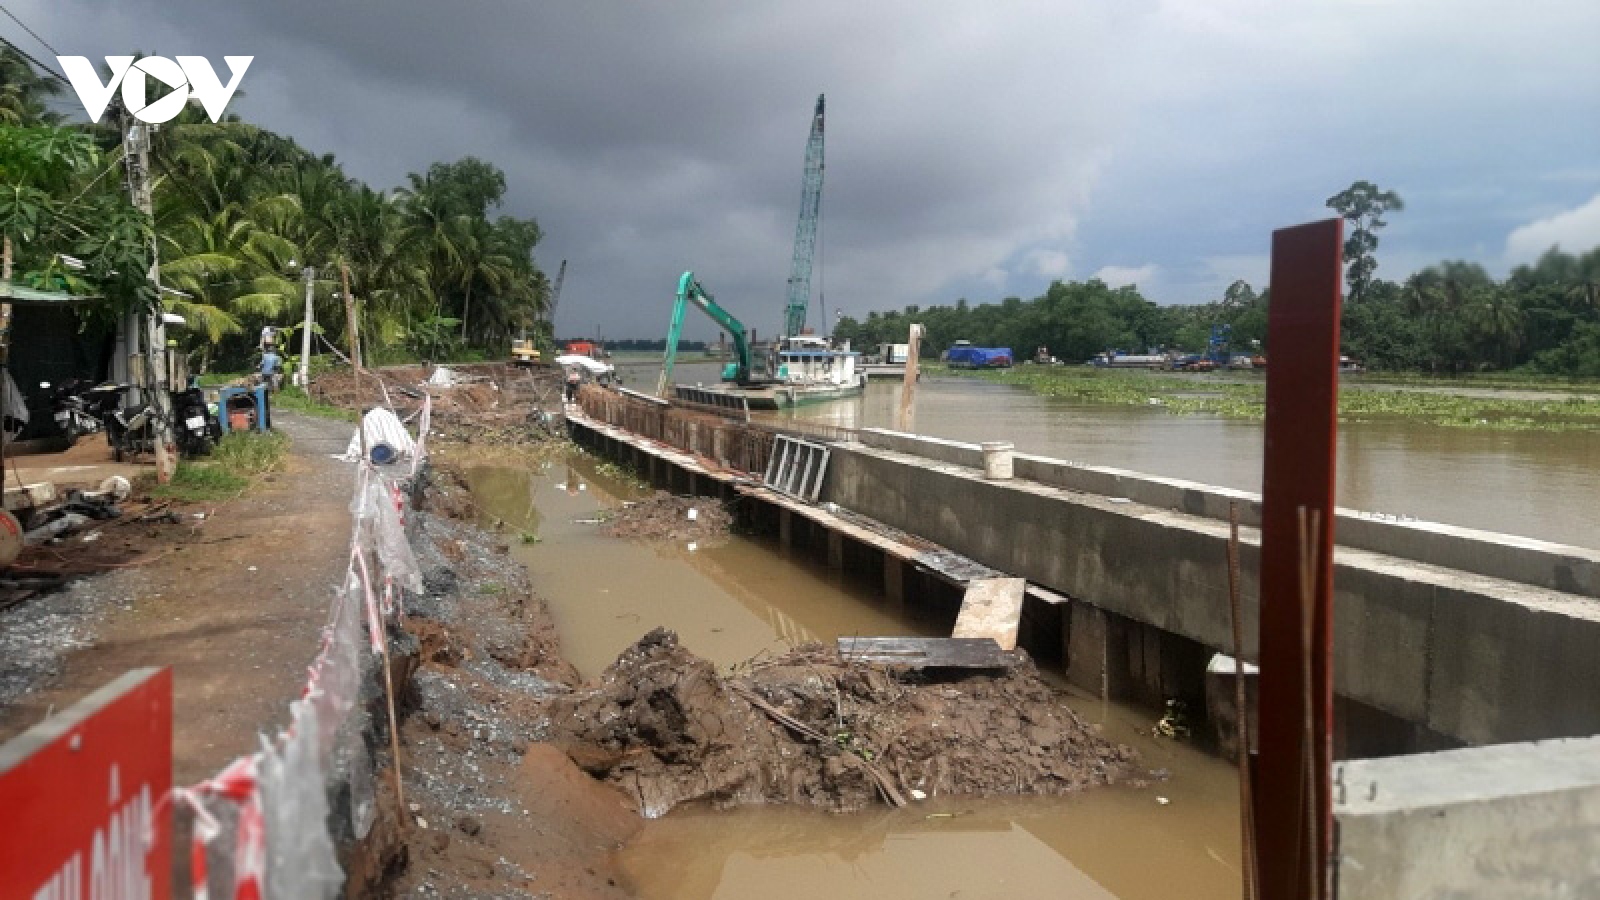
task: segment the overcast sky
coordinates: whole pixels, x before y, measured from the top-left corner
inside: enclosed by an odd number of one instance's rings
[[[1398,191],[1408,206],[1382,235],[1379,275],[1396,278],[1443,258],[1472,258],[1499,273],[1557,243],[1572,251],[1600,244],[1600,3],[1593,0],[1056,0],[1052,2],[636,2],[500,0],[276,0],[4,0],[6,6],[64,55],[205,55],[224,73],[223,54],[256,57],[231,110],[340,158],[350,173],[384,189],[433,162],[474,154],[504,168],[510,188],[504,212],[538,218],[547,235],[538,259],[549,272],[570,260],[557,331],[651,338],[663,335],[678,274],[691,267],[719,300],[764,334],[775,330],[784,301],[810,113],[817,93],[828,94],[827,164],[819,270],[814,278],[832,313],[1038,294],[1054,278],[1132,282],[1162,304],[1213,300],[1234,277],[1264,284],[1270,229],[1326,216],[1323,201],[1360,177]],[[3,17],[0,34],[45,59],[48,52]],[[714,335],[708,324],[691,322],[688,337]]]

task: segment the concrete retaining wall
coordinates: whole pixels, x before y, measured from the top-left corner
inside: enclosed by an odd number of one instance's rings
[[[1380,760],[1360,760],[1337,764],[1334,773],[1336,832],[1335,878],[1341,900],[1389,900],[1393,898],[1489,898],[1530,897],[1577,898],[1600,896],[1600,737],[1465,749]]]
[[[1600,552],[1533,539],[1423,521],[1407,520],[1342,508],[1336,511],[1336,538],[1339,544],[1448,568],[1591,597],[1600,597]],[[1019,453],[1015,457],[1015,477],[1074,491],[1121,498],[1158,508],[1224,521],[1228,520],[1230,504],[1237,504],[1242,525],[1259,526],[1261,497],[1257,494],[1182,480]],[[864,429],[859,436],[864,445],[972,468],[982,467],[980,446],[878,429]]]
[[[1600,693],[1573,686],[1600,683],[1600,603],[1543,586],[1513,582],[1343,546],[1336,551],[1336,690],[1342,695],[1467,744],[1600,734]],[[976,447],[911,438],[914,447],[945,455],[943,461],[860,445],[836,445],[821,498],[934,541],[995,569],[1019,576],[1095,606],[1225,652],[1231,647],[1226,561],[1227,525],[1216,518],[1128,497],[1067,489],[1029,480],[985,481],[978,470],[964,466]],[[1257,633],[1258,534],[1248,527],[1242,533],[1244,632]],[[1145,498],[1183,501],[1168,483],[1087,469],[1086,478],[1122,478],[1122,485],[1140,487]],[[868,433],[872,442],[903,445],[907,437]],[[1018,457],[1017,470],[1038,472],[1032,459]],[[1526,566],[1554,571],[1557,563],[1547,560]],[[1201,503],[1214,504],[1215,489],[1205,490]]]

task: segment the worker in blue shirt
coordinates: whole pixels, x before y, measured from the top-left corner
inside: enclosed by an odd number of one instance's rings
[[[260,367],[260,374],[262,382],[268,385],[270,389],[276,390],[279,385],[280,376],[281,359],[275,351],[269,348],[263,354]]]

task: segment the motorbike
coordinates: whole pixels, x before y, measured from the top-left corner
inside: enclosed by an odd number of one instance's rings
[[[208,455],[221,437],[221,426],[211,414],[203,392],[200,388],[192,386],[187,389],[171,393],[172,407],[176,421],[175,434],[181,454],[192,457]]]
[[[106,418],[121,405],[123,395],[128,386],[109,382],[86,388],[87,382],[75,379],[57,386],[48,397],[54,420],[66,435],[69,445],[74,445],[81,436],[103,431]],[[40,382],[40,388],[51,390],[50,382]]]
[[[155,432],[154,423],[157,412],[152,404],[138,403],[117,407],[104,420],[108,443],[111,447],[114,459],[119,462],[129,461],[141,453],[153,453],[155,449]]]
[[[180,454],[188,457],[207,456],[221,437],[220,425],[211,417],[202,389],[191,387],[185,390],[169,392],[170,406],[174,417],[173,436]],[[104,419],[108,442],[117,461],[124,461],[140,454],[154,452],[158,411],[153,404],[140,403],[117,407]]]

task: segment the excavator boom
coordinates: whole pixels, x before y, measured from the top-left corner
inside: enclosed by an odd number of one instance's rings
[[[741,322],[717,304],[696,280],[692,271],[685,271],[680,279],[664,354],[663,369],[658,386],[658,396],[666,397],[669,391],[678,346],[687,309],[691,303],[700,309],[728,333],[734,345],[735,361],[735,382],[743,384],[749,381],[752,370],[752,355],[745,329]]]

